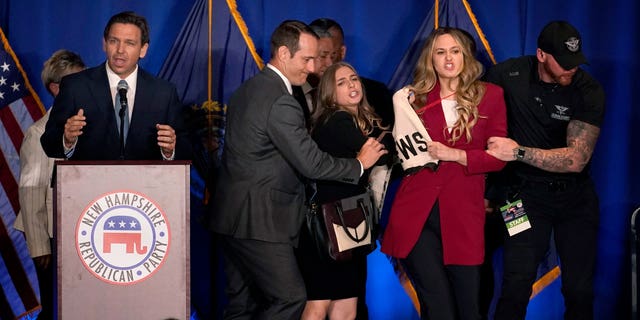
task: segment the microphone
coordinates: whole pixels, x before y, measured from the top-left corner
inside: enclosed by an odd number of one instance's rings
[[[117,87],[117,91],[119,95],[120,101],[120,109],[119,114],[121,118],[124,116],[124,112],[126,109],[128,103],[127,100],[127,92],[129,88],[129,87],[126,81],[122,80],[118,83]]]
[[[120,126],[119,130],[120,136],[120,159],[122,160],[124,159],[125,141],[125,115],[127,111],[127,99],[126,95],[129,88],[128,83],[124,80],[120,80],[117,86],[117,91],[119,96],[120,104],[120,109],[118,113],[120,120]]]

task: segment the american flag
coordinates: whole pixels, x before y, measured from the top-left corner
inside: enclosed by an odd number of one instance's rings
[[[19,211],[18,184],[20,171],[19,152],[24,133],[30,125],[43,116],[44,109],[39,99],[29,83],[27,77],[3,32],[0,27],[0,35],[2,43],[0,50],[0,219],[0,319],[31,319],[36,317],[40,309],[37,276],[23,234],[13,228],[16,215]]]

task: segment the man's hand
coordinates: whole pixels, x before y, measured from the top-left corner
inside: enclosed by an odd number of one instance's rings
[[[516,149],[520,146],[515,141],[509,138],[499,137],[491,137],[487,140],[488,146],[487,153],[502,161],[513,161],[517,159],[514,156],[514,149]]]
[[[69,118],[66,122],[64,128],[64,143],[66,148],[70,148],[74,145],[78,138],[78,136],[82,135],[83,131],[82,130],[86,123],[83,109],[79,109],[77,114]]]
[[[380,157],[388,152],[384,147],[384,145],[372,138],[368,138],[368,139],[362,147],[359,152],[356,158],[359,160],[365,170],[373,166],[377,161]]]
[[[160,147],[163,154],[166,158],[170,158],[173,156],[176,144],[176,135],[174,130],[171,126],[162,124],[156,124],[157,133],[158,137],[157,139],[159,148]]]

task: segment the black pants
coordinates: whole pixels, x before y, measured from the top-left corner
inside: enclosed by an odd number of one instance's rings
[[[493,300],[495,283],[493,256],[498,249],[503,247],[505,238],[507,233],[504,221],[498,208],[494,208],[494,212],[487,214],[486,218],[484,231],[485,235],[485,256],[483,264],[481,265],[480,286],[480,312],[483,320],[489,319],[489,315],[491,304]],[[497,263],[503,263],[501,261]]]
[[[420,304],[422,319],[438,320],[471,319],[480,319],[479,302],[480,266],[444,265],[443,258],[440,222],[440,215],[438,203],[436,202],[414,248],[402,262],[416,291]]]
[[[290,244],[265,242],[256,240],[239,239],[224,236],[220,237],[223,250],[225,271],[227,278],[226,291],[229,301],[224,313],[224,319],[280,319],[287,320],[300,318],[306,303],[306,295],[305,286],[294,255],[293,248]]]
[[[54,274],[53,261],[45,268],[38,265],[34,260],[35,267],[37,274],[39,284],[41,303],[42,309],[38,316],[38,320],[49,320],[54,318],[53,316],[54,312],[53,297],[54,289],[53,285],[54,279]]]
[[[504,259],[504,273],[501,296],[496,309],[495,320],[524,319],[536,274],[538,265],[547,251],[552,231],[560,261],[562,280],[562,291],[565,302],[565,319],[575,319],[586,320],[593,319],[593,278],[597,247],[597,233],[599,218],[599,203],[591,179],[581,181],[539,182],[525,181],[519,194],[532,227],[505,240]]]

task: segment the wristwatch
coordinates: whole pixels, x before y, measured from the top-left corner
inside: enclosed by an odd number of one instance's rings
[[[524,159],[525,153],[525,149],[522,147],[518,147],[513,150],[514,152],[514,159],[519,160],[520,160]]]

